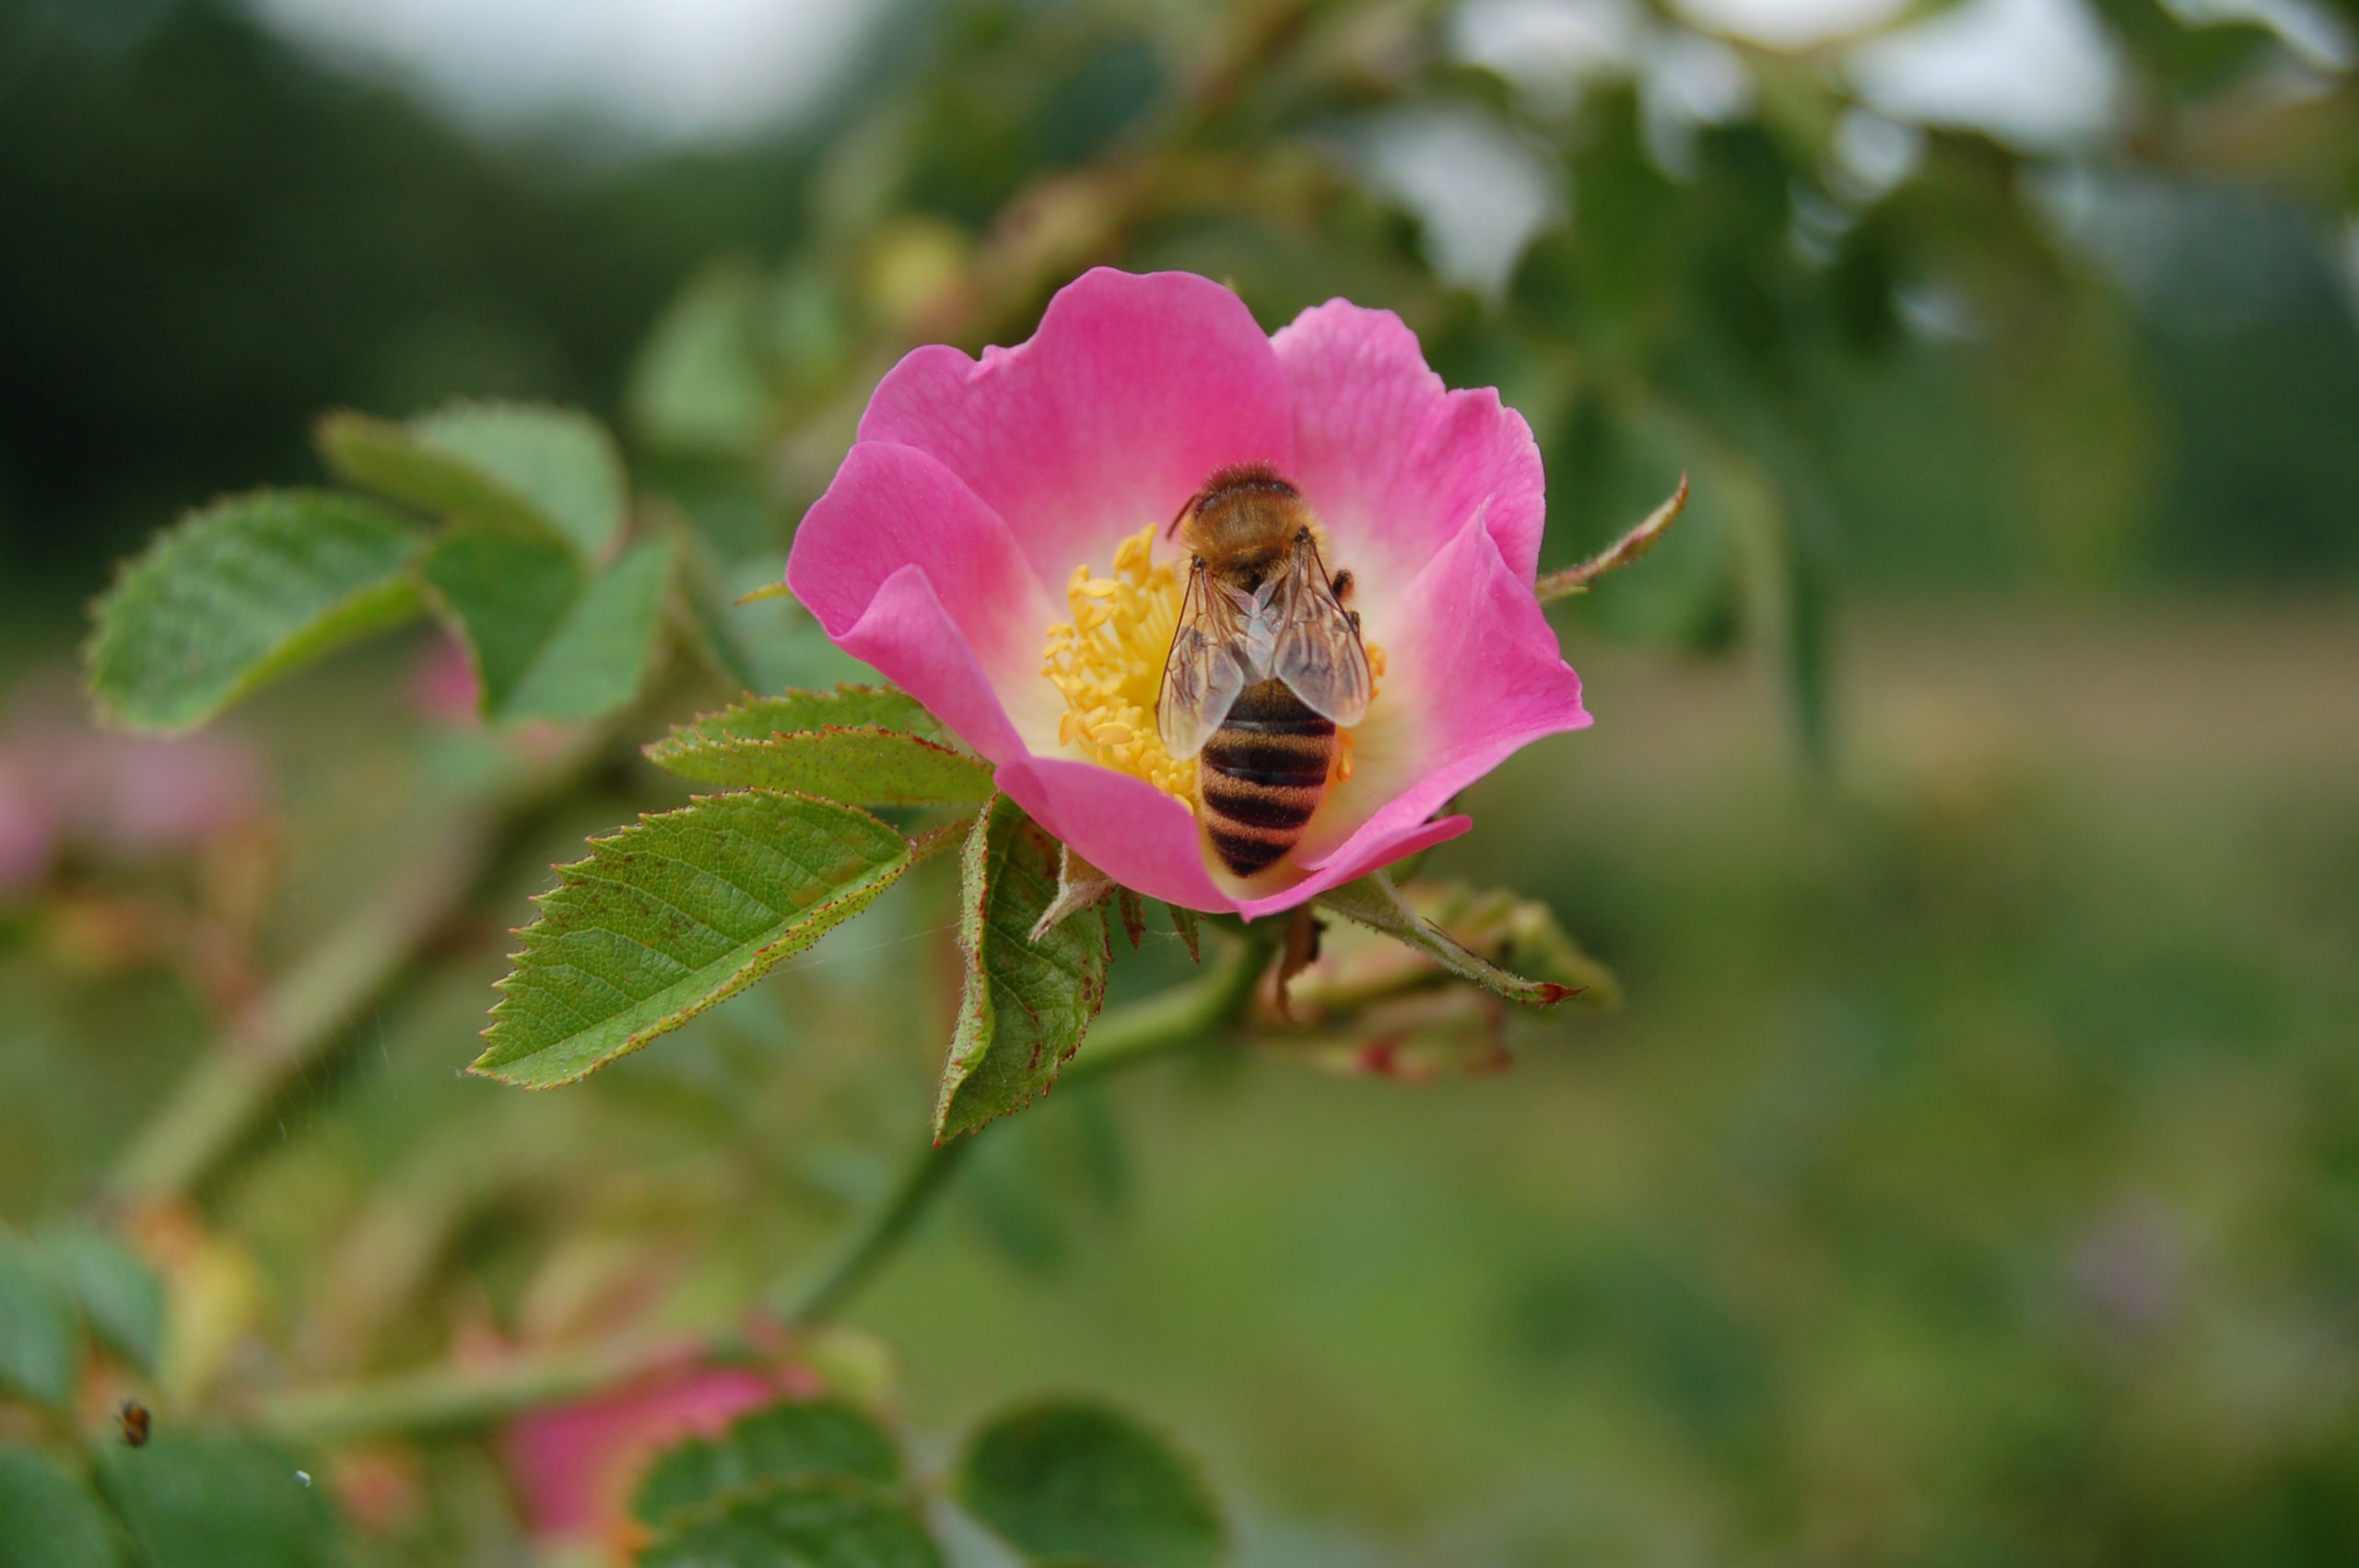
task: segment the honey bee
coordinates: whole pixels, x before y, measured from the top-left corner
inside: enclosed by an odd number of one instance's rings
[[[1364,716],[1374,688],[1356,613],[1344,607],[1353,583],[1348,570],[1329,576],[1318,551],[1312,513],[1295,486],[1265,464],[1250,464],[1218,470],[1172,520],[1191,556],[1185,597],[1161,681],[1156,713],[1161,739],[1175,758],[1200,756],[1201,820],[1222,863],[1241,878],[1273,865],[1295,847],[1327,793],[1340,725],[1354,725]]]

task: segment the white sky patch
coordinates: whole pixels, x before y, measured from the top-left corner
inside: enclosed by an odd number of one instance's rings
[[[1369,183],[1415,214],[1423,223],[1428,259],[1442,276],[1495,298],[1502,292],[1525,248],[1535,235],[1564,213],[1564,194],[1554,166],[1492,116],[1469,109],[1433,107],[1402,110],[1380,115],[1355,139],[1355,157]]]
[[[1857,35],[1880,27],[1901,15],[1909,0],[1672,0],[1678,13],[1700,27],[1746,39],[1778,50],[1798,51]]]
[[[2103,131],[2112,120],[2119,72],[2112,48],[2083,0],[1970,0],[1914,28],[1860,43],[1848,56],[1846,71],[1867,103],[1895,119],[1985,131],[2027,152],[2052,150],[2085,142]]]
[[[464,124],[502,131],[554,117],[584,113],[659,141],[724,139],[755,132],[789,118],[816,99],[880,7],[864,0],[246,0],[264,23],[339,67],[381,73],[410,85]]]

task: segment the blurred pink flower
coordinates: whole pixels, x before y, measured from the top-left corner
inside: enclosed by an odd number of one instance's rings
[[[501,1433],[500,1447],[531,1530],[538,1538],[590,1542],[616,1539],[627,1527],[629,1495],[647,1463],[661,1450],[693,1436],[716,1437],[739,1415],[787,1398],[813,1398],[820,1389],[816,1376],[802,1369],[689,1364],[588,1399],[533,1411],[511,1422]]]
[[[59,825],[53,810],[21,770],[0,757],[0,900],[34,885],[45,876],[55,854]]]
[[[1452,796],[1531,740],[1590,722],[1532,591],[1544,514],[1541,461],[1526,424],[1490,390],[1447,392],[1398,317],[1335,299],[1266,337],[1233,292],[1191,274],[1133,275],[1099,268],[1058,293],[1032,340],[975,359],[940,345],[911,352],[879,384],[835,482],[803,521],[787,568],[788,584],[839,644],[905,689],[997,767],[998,786],[1077,853],[1128,887],[1199,910],[1271,914],[1465,830],[1464,816],[1428,820]],[[1331,566],[1351,568],[1379,687],[1364,720],[1347,733],[1349,764],[1290,856],[1247,883],[1206,852],[1191,803],[1194,765],[1172,760],[1154,736],[1154,695],[1186,565],[1160,532],[1217,468],[1266,462],[1297,486],[1332,542]]]
[[[136,860],[187,851],[255,823],[264,812],[268,791],[263,763],[249,747],[223,735],[147,741],[94,731],[80,718],[77,702],[55,697],[37,677],[15,704],[18,709],[0,742],[0,894],[23,890],[41,879],[66,847],[119,860]]]
[[[428,720],[453,728],[474,728],[480,724],[481,683],[472,654],[458,636],[447,633],[433,639],[421,653],[406,683],[405,693],[414,710]]]

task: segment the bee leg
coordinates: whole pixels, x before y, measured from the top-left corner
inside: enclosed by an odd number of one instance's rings
[[[1332,594],[1339,603],[1346,602],[1356,581],[1349,568],[1341,568],[1333,575],[1331,585]]]

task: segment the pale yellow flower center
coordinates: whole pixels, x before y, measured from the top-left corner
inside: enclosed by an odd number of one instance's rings
[[[1156,711],[1161,676],[1179,622],[1187,580],[1180,560],[1153,560],[1155,527],[1150,525],[1122,541],[1114,554],[1112,575],[1099,578],[1086,562],[1073,568],[1066,593],[1073,619],[1048,628],[1041,672],[1062,694],[1066,706],[1059,725],[1059,744],[1076,747],[1098,764],[1129,773],[1196,807],[1198,761],[1174,758],[1160,741]],[[1353,745],[1350,731],[1339,731],[1334,782],[1351,776]],[[1384,651],[1372,642],[1365,644],[1374,675],[1384,674]]]

